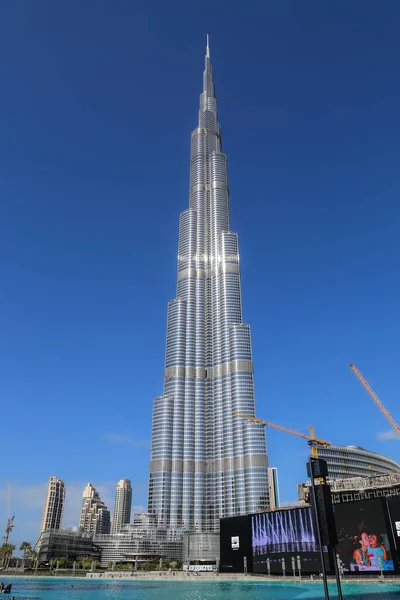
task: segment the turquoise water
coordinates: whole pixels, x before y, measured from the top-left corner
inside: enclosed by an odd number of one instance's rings
[[[86,580],[38,579],[30,580],[14,579],[12,595],[19,599],[40,600],[69,600],[73,598],[77,600],[298,600],[323,600],[323,587],[319,584],[248,583],[199,583],[173,582],[90,581]],[[400,584],[344,584],[343,589],[344,600],[400,600]],[[331,598],[337,598],[335,586],[330,586]]]

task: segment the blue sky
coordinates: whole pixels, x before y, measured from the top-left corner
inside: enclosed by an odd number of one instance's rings
[[[399,304],[399,104],[398,1],[271,0],[230,3],[229,12],[219,0],[205,10],[201,3],[117,0],[20,1],[4,0],[0,5],[0,170],[0,269],[2,281],[0,296],[0,383],[3,453],[0,476],[0,529],[10,510],[16,514],[14,543],[37,536],[47,479],[53,473],[68,483],[65,526],[77,524],[81,491],[88,480],[99,488],[111,506],[116,480],[131,477],[136,507],[146,506],[152,399],[162,392],[167,301],[175,295],[178,214],[188,206],[189,138],[196,124],[206,32],[210,34],[213,67],[230,175],[232,229],[239,233],[245,320],[252,326],[258,416],[305,432],[311,422],[319,436],[340,444],[357,444],[400,460],[400,443],[384,433],[391,430],[346,365],[354,361],[398,420]],[[305,478],[306,443],[271,429],[268,433],[270,463],[278,467],[283,501],[296,500],[296,484]]]

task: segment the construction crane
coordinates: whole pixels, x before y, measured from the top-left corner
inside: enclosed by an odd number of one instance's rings
[[[11,532],[14,527],[14,516],[12,516],[12,517],[8,519],[7,524],[5,531],[5,535],[3,537],[3,542],[5,546],[8,542],[8,539]]]
[[[354,373],[367,392],[370,396],[396,432],[400,437],[400,428],[395,421],[389,411],[385,408],[383,404],[368,383],[354,364],[350,364],[349,367]]]
[[[42,536],[42,531],[39,535],[39,536],[36,541],[32,548],[32,550],[35,550],[38,545],[40,541]]]
[[[303,434],[294,430],[260,419],[256,417],[245,414],[234,410],[232,414],[239,417],[251,422],[279,430],[302,438],[307,440],[309,445],[311,448],[311,454],[313,458],[318,458],[318,446],[330,446],[332,443],[320,439],[315,437],[314,431],[312,426],[309,426],[309,435]]]

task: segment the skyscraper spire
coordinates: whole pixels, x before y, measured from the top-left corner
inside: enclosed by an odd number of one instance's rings
[[[267,459],[264,427],[232,416],[232,409],[254,416],[255,408],[250,326],[242,322],[242,311],[238,238],[230,229],[229,193],[226,156],[221,152],[221,136],[210,61],[209,40],[207,35],[205,65],[198,123],[191,136],[189,208],[180,215],[177,285],[177,296],[168,304],[166,355],[164,377],[164,394],[154,400],[149,489],[149,513],[158,514],[160,523],[170,528],[204,532],[219,531],[219,518],[255,512],[269,507]]]
[[[208,97],[214,97],[214,86],[212,78],[212,73],[210,57],[209,36],[207,33],[206,43],[205,66],[203,77],[203,94],[205,91]]]

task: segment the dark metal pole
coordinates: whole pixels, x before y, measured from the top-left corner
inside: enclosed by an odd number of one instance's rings
[[[321,542],[321,538],[319,518],[318,514],[315,487],[314,475],[313,462],[310,456],[309,463],[311,479],[311,484],[314,510],[316,526],[317,535],[317,539],[319,550],[321,565],[321,569],[323,577],[324,592],[325,596],[325,600],[330,600],[329,597],[327,578],[324,560],[322,543]]]
[[[338,593],[339,600],[343,600],[340,575],[336,553],[335,547],[334,546],[330,546],[332,559],[334,565],[336,581],[337,585]]]

